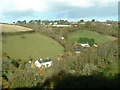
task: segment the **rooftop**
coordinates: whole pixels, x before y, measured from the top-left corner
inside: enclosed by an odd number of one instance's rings
[[[50,59],[42,59],[38,60],[39,63],[43,63],[53,61]]]
[[[75,51],[81,51],[83,49],[75,49]]]

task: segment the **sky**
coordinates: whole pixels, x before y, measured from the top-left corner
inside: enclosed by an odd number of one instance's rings
[[[0,0],[0,22],[7,23],[13,23],[15,20],[15,22],[19,20],[28,20],[26,21],[35,20],[58,20],[62,19],[70,21],[78,21],[82,19],[86,20],[86,21],[94,19],[99,21],[103,21],[110,20],[118,21],[118,4],[119,0]]]

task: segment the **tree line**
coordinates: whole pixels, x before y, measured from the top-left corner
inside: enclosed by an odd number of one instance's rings
[[[80,43],[87,43],[91,46],[95,44],[95,40],[92,38],[88,39],[90,38],[81,38],[77,41]]]
[[[67,21],[69,20],[31,20],[27,22],[26,20],[20,21],[20,20],[16,22],[13,22],[13,24],[19,24],[17,25],[28,24],[36,24],[41,25],[39,24],[45,25],[49,25],[60,24],[67,25],[71,24]]]

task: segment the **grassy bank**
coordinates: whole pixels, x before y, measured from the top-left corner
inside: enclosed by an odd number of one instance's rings
[[[68,43],[71,43],[75,41],[78,41],[80,37],[85,38],[93,38],[97,44],[103,43],[111,40],[115,40],[116,38],[110,36],[106,36],[95,32],[84,30],[85,31],[80,31],[74,32],[68,35]]]
[[[39,33],[28,33],[30,34],[26,33],[28,34],[12,35],[8,36],[10,35],[3,36],[2,40],[3,44],[2,46],[3,52],[4,53],[6,52],[9,56],[13,58],[18,59],[18,58],[27,60],[29,58],[37,59],[49,57],[53,57],[59,54],[63,54],[64,48],[57,42],[51,38],[43,35]]]

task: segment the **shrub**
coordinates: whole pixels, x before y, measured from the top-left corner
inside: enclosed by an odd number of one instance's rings
[[[14,60],[11,61],[11,62],[15,67],[19,67],[19,63]]]

